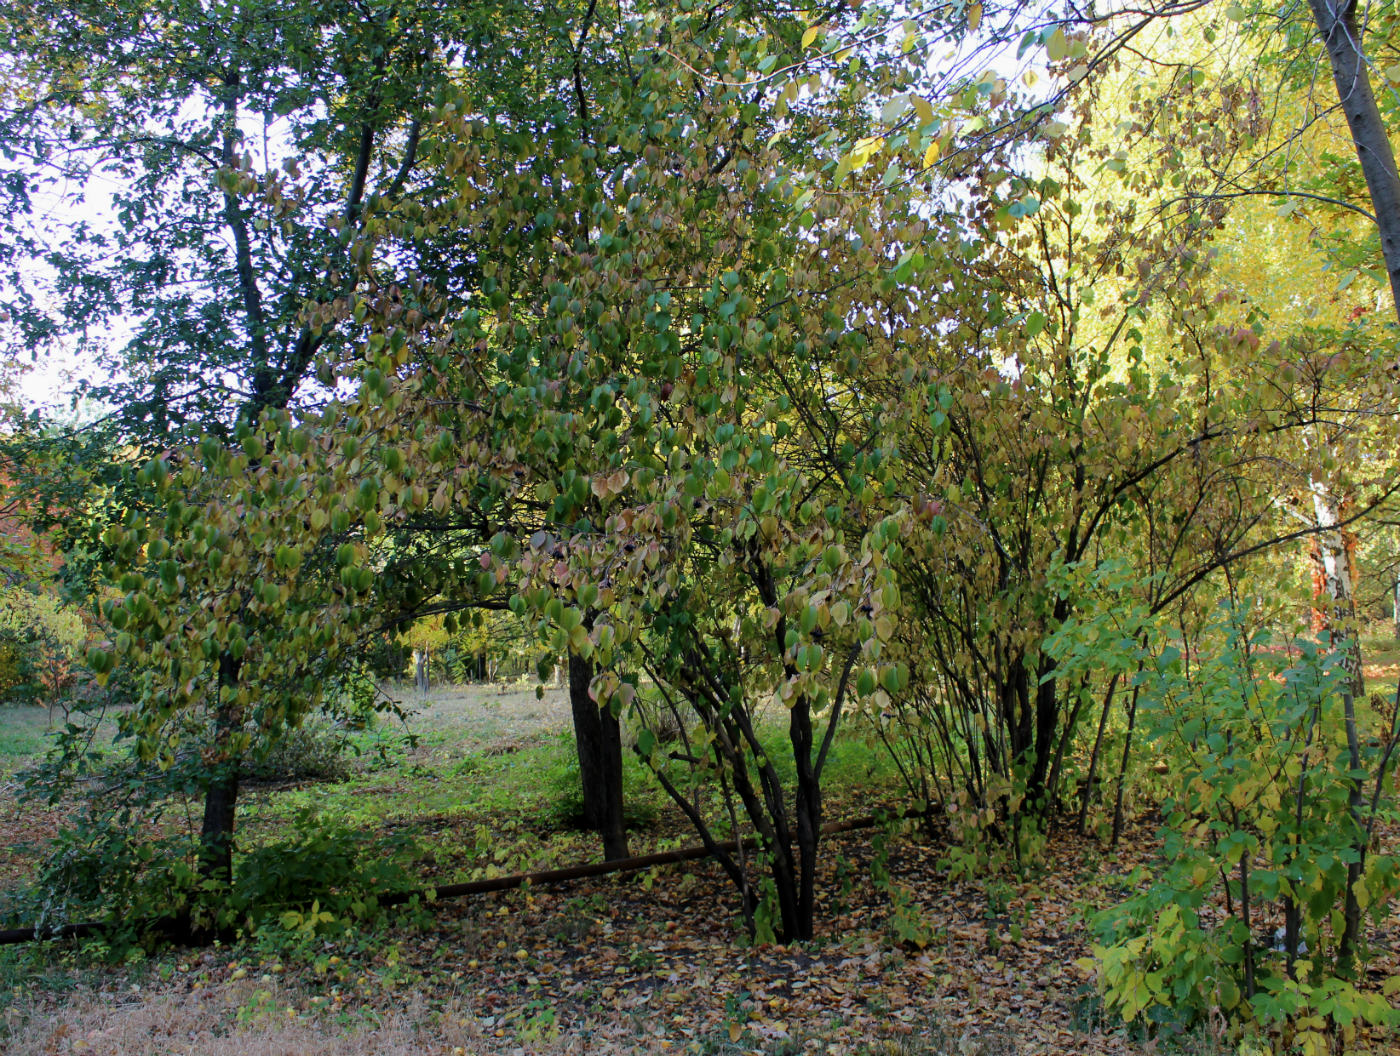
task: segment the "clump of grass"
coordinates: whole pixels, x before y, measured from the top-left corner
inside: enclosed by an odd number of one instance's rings
[[[243,777],[248,780],[270,783],[313,781],[343,782],[354,773],[346,732],[328,720],[313,718],[283,735],[264,753],[254,755],[245,762]]]

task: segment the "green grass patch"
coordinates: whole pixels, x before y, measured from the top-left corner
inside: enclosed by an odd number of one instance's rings
[[[0,772],[12,771],[39,757],[48,749],[54,734],[48,708],[28,705],[0,705]]]

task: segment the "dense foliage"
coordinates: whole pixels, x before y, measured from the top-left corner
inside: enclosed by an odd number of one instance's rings
[[[169,782],[146,802],[193,789],[205,799],[199,840],[127,848],[95,819],[62,853],[122,870],[124,891],[172,887],[186,928],[225,927],[276,874],[271,851],[238,868],[234,822],[241,774],[318,711],[373,708],[370,653],[388,643],[481,666],[531,650],[570,677],[585,795],[609,857],[622,857],[621,732],[732,881],[751,935],[791,943],[819,932],[825,770],[838,737],[868,734],[891,750],[915,813],[951,818],[965,869],[1032,862],[1048,826],[1071,811],[1117,842],[1135,795],[1160,807],[1169,868],[1100,924],[1104,993],[1126,1017],[1224,1013],[1297,1028],[1393,1019],[1391,1007],[1356,986],[1366,920],[1396,896],[1395,858],[1372,847],[1377,825],[1394,817],[1395,705],[1365,699],[1360,672],[1356,530],[1384,520],[1396,488],[1395,340],[1387,284],[1400,275],[1400,180],[1389,152],[1390,104],[1342,93],[1354,153],[1343,164],[1296,70],[1318,26],[1338,84],[1365,81],[1365,40],[1352,6],[1266,34],[1267,10],[1178,8],[1085,18],[1049,7],[834,5],[801,14],[760,4],[532,7],[503,1],[456,13],[399,4],[15,8],[3,126],[22,161],[8,172],[9,313],[27,344],[68,333],[110,371],[119,442],[83,474],[17,427],[29,481],[75,511],[61,537],[106,640],[86,653],[99,682],[121,688],[120,745]],[[108,227],[59,222],[43,202],[72,180],[117,177]],[[52,597],[27,625],[70,650],[82,636]],[[80,732],[39,785],[90,765]],[[1255,248],[1266,240],[1308,263],[1307,285]],[[1258,920],[1283,919],[1279,957],[1255,950]],[[1309,545],[1318,590],[1282,588]],[[1276,163],[1280,141],[1312,167],[1304,180]],[[23,266],[51,241],[44,273]]]

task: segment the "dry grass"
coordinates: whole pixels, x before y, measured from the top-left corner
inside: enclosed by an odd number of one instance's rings
[[[33,1013],[6,1041],[7,1056],[313,1056],[418,1056],[422,1054],[501,1054],[525,1052],[518,1037],[495,1038],[478,1024],[459,1000],[432,1012],[411,998],[400,1011],[374,1015],[300,1011],[301,998],[278,985],[247,979],[182,993],[84,992],[71,996],[61,1007]],[[527,1048],[531,1053],[560,1054],[583,1051],[576,1043],[541,1038]]]
[[[572,718],[566,689],[546,688],[542,698],[537,698],[533,685],[473,685],[437,685],[424,697],[410,687],[385,687],[390,696],[397,699],[406,712],[408,728],[423,738],[420,762],[427,762],[441,750],[455,756],[466,751],[511,748],[570,729]]]

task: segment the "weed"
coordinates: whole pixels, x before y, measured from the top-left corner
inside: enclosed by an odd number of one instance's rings
[[[923,1028],[920,1033],[874,1042],[856,1051],[859,1056],[944,1056],[955,1053],[961,1056],[1013,1056],[1017,1049],[1014,1039],[1004,1028],[983,1033],[956,1035],[940,1022],[934,1021]]]
[[[573,944],[577,944],[590,935],[600,924],[600,916],[606,913],[606,904],[601,894],[596,893],[586,898],[578,897],[568,899],[552,922],[551,931],[557,940]]]
[[[554,1042],[558,1038],[560,1031],[556,1009],[544,1000],[533,1000],[525,1003],[518,1016],[520,1025],[517,1029],[518,1038],[528,1045]]]
[[[886,885],[890,900],[890,911],[887,923],[893,939],[898,945],[912,946],[922,949],[933,941],[935,932],[922,908],[915,899],[913,890],[904,884],[892,883]]]
[[[654,970],[660,961],[657,952],[644,948],[634,947],[630,952],[628,958],[629,967],[638,972],[649,972]]]
[[[994,878],[987,883],[985,893],[986,902],[985,915],[986,919],[994,919],[1006,916],[1009,908],[1014,889],[1009,882],[1001,878]]]

